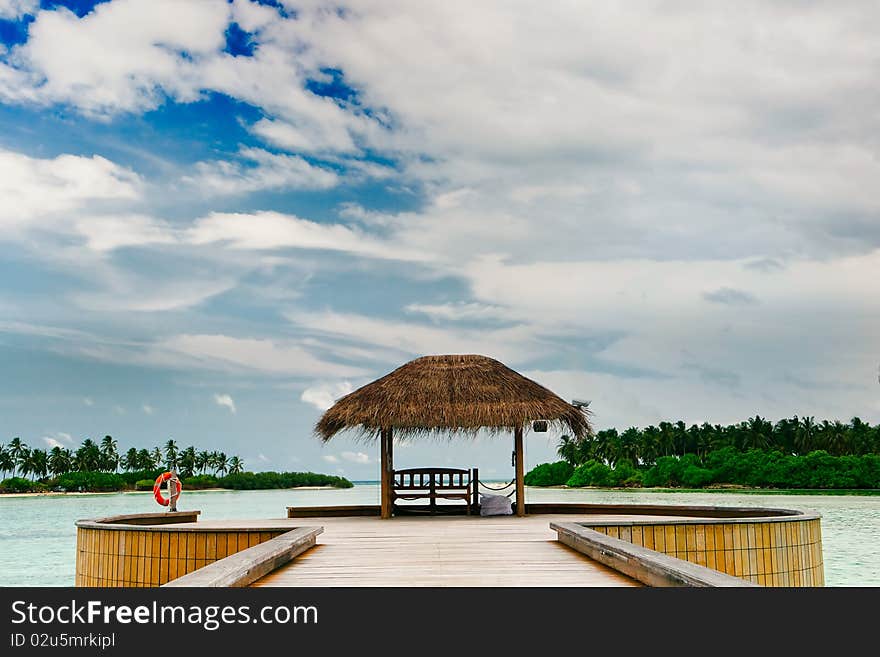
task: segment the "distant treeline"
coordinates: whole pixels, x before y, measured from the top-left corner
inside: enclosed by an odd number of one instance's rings
[[[228,457],[222,452],[197,451],[193,445],[180,450],[174,440],[168,440],[163,449],[157,447],[152,450],[131,448],[120,456],[117,450],[117,442],[109,435],[98,444],[87,437],[75,451],[56,446],[49,450],[31,449],[17,437],[6,445],[0,444],[0,471],[3,475],[0,485],[0,493],[45,491],[52,490],[71,492],[96,492],[151,489],[157,476],[167,470],[176,470],[186,489],[223,488],[241,490],[318,486],[351,487],[352,483],[345,478],[308,472],[244,472],[244,462],[237,456]]]
[[[566,436],[561,437],[557,452],[565,460],[539,465],[526,475],[526,484],[536,486],[565,485],[573,487],[589,486],[610,487],[677,487],[698,488],[716,485],[735,485],[755,487],[832,489],[837,488],[880,488],[880,426],[872,426],[856,417],[849,423],[823,421],[818,424],[813,417],[782,419],[774,424],[756,415],[747,421],[727,426],[705,424],[688,426],[683,422],[665,423],[640,429],[633,427],[620,433],[615,429],[604,430],[579,443]]]

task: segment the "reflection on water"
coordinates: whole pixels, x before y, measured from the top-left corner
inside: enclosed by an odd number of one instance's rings
[[[880,496],[814,496],[765,494],[661,493],[656,492],[548,489],[527,490],[527,500],[531,502],[694,504],[779,507],[818,511],[822,516],[822,524],[826,585],[831,586],[880,586],[880,557],[875,546],[880,544]],[[74,580],[76,534],[74,523],[77,519],[126,513],[153,512],[159,509],[150,492],[113,494],[0,498],[0,586],[71,586]],[[377,484],[359,484],[350,489],[186,492],[180,501],[180,509],[201,509],[201,519],[264,518],[285,517],[287,506],[366,504],[378,504],[379,494]]]

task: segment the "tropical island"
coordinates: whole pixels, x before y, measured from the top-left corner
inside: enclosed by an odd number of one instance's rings
[[[130,448],[120,456],[117,441],[107,434],[99,444],[87,437],[76,450],[55,446],[50,450],[29,447],[17,436],[6,445],[0,444],[0,493],[79,492],[102,492],[151,490],[157,477],[165,471],[172,470],[177,472],[185,488],[192,490],[216,489],[250,490],[307,487],[351,488],[353,484],[343,477],[310,472],[252,472],[244,470],[244,461],[238,456],[228,457],[224,452],[199,450],[192,446],[180,449],[174,439],[169,439],[162,448]]]
[[[602,430],[582,441],[563,435],[556,450],[561,461],[540,464],[525,475],[525,484],[532,486],[715,489],[734,487],[772,489],[880,489],[880,425],[873,426],[857,417],[847,423],[824,420],[818,423],[814,417],[784,418],[774,423],[756,415],[746,421],[726,426],[707,424],[687,426],[683,421],[665,422],[641,428],[631,427],[620,433],[614,428]]]

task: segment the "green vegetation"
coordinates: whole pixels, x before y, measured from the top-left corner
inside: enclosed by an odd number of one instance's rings
[[[551,464],[540,464],[526,475],[526,483],[533,486],[566,485],[572,487],[669,487],[693,489],[727,486],[782,489],[880,489],[880,425],[874,427],[855,417],[849,424],[794,417],[772,423],[756,415],[747,421],[727,426],[704,424],[687,427],[684,422],[665,423],[640,429],[632,427],[620,433],[615,429],[604,430],[579,443],[566,436],[561,437],[557,452],[564,460]],[[563,481],[566,465],[574,471]]]
[[[566,484],[574,471],[573,466],[565,461],[560,461],[553,463],[544,463],[537,466],[525,474],[524,481],[525,485],[532,486],[553,486]]]
[[[305,486],[331,486],[341,488],[350,488],[354,485],[348,480],[342,477],[306,472],[285,472],[281,473],[270,471],[257,473],[248,472],[224,476],[218,483],[221,487],[239,490],[272,489],[300,487]]]
[[[19,477],[11,477],[0,482],[0,493],[22,493],[39,492],[47,489],[44,484]]]
[[[345,478],[307,472],[244,472],[244,461],[238,456],[227,457],[223,452],[197,451],[193,445],[180,450],[175,440],[168,440],[163,448],[156,447],[152,450],[132,448],[120,456],[117,450],[117,441],[106,435],[99,445],[87,437],[75,452],[57,445],[49,451],[30,448],[17,437],[7,445],[0,444],[0,472],[13,476],[0,482],[0,493],[53,491],[76,492],[97,492],[131,490],[152,490],[155,479],[165,470],[177,470],[184,487],[191,490],[214,488],[243,490],[289,488],[305,486],[328,486],[348,488],[354,485]]]

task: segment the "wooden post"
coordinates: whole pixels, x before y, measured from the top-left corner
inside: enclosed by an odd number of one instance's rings
[[[472,508],[475,513],[478,509],[479,503],[479,472],[477,468],[473,468],[472,481],[473,491],[472,500]]]
[[[516,490],[516,516],[525,516],[524,481],[523,433],[523,429],[520,425],[515,428],[515,457],[516,461],[515,468]]]
[[[393,477],[393,443],[392,428],[382,428],[380,435],[381,451],[381,518],[386,519],[392,517],[393,505],[392,495]]]

